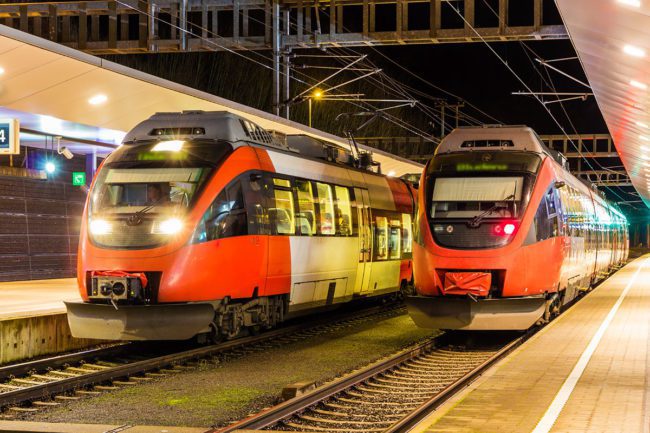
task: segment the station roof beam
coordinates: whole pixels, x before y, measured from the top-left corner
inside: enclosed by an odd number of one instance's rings
[[[271,24],[271,0],[164,0],[73,1],[42,1],[0,5],[0,17],[6,25],[94,54],[237,50],[272,50]],[[374,45],[421,44],[566,39],[568,35],[563,25],[545,16],[545,11],[551,7],[554,0],[533,0],[525,3],[526,13],[511,13],[512,6],[521,8],[521,0],[499,0],[498,5],[491,6],[483,0],[467,0],[457,2],[465,18],[477,31],[478,35],[454,13],[448,13],[449,2],[438,0],[334,0],[330,1],[280,0],[280,6],[295,23],[290,28],[289,34],[283,35],[282,46],[289,49],[302,48],[352,47]],[[232,20],[231,25],[218,27],[224,18]],[[138,26],[132,26],[129,21],[138,21]],[[525,14],[526,20],[517,19]]]

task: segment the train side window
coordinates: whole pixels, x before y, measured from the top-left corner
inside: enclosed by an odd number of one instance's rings
[[[542,198],[534,219],[534,223],[536,235],[536,241],[542,241],[558,235],[559,226],[553,189],[550,189]]]
[[[552,188],[547,191],[547,192],[545,196],[545,199],[547,211],[549,217],[554,216],[558,213],[557,212],[554,195],[554,189]]]
[[[295,187],[298,203],[298,212],[296,215],[296,221],[297,229],[301,235],[311,236],[316,234],[316,217],[314,195],[313,196],[312,184],[310,181],[302,180],[294,180]]]
[[[271,202],[268,210],[269,220],[274,234],[289,235],[295,234],[294,201],[293,194],[290,188],[291,184],[289,180],[274,178],[273,181],[274,188]]]
[[[318,197],[319,211],[319,234],[324,235],[334,235],[336,232],[334,217],[334,208],[331,185],[317,182],[316,184]]]
[[[400,219],[391,219],[389,229],[388,250],[390,259],[400,259],[401,255],[401,234]]]
[[[222,191],[218,195],[206,212],[200,222],[193,238],[194,242],[203,242],[218,239],[248,234],[248,223],[241,182],[238,180],[230,186]]]
[[[404,254],[412,254],[412,220],[410,214],[402,214],[402,250]]]
[[[335,210],[337,235],[346,236],[351,236],[353,233],[353,220],[349,188],[339,186],[335,186],[336,203]]]
[[[375,252],[377,260],[388,260],[388,222],[386,217],[381,217],[377,216],[375,220]]]

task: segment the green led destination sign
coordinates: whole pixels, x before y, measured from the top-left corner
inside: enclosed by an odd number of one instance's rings
[[[504,171],[508,170],[508,165],[504,164],[485,162],[479,163],[456,163],[456,171],[460,172],[475,171]]]

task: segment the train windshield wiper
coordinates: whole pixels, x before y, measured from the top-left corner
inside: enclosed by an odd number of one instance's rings
[[[468,222],[468,226],[474,228],[479,227],[483,219],[498,209],[504,207],[502,202],[515,198],[515,194],[512,194],[498,201],[491,207],[485,211],[480,214],[476,216],[470,221]]]
[[[146,206],[130,215],[127,220],[127,224],[132,226],[142,224],[142,216],[160,204],[166,199],[170,199],[185,192],[179,190],[174,192],[168,196],[163,195],[158,199]]]

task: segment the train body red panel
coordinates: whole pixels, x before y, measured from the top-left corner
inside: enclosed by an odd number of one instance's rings
[[[258,126],[228,113],[166,113],[153,116],[128,134],[122,147],[108,157],[93,182],[83,218],[78,261],[78,280],[83,303],[68,303],[68,316],[73,334],[77,337],[130,340],[153,339],[183,339],[208,331],[216,338],[233,336],[246,327],[271,327],[288,317],[359,298],[393,293],[412,280],[412,221],[414,205],[413,190],[407,183],[353,167],[349,154],[342,149],[303,137],[282,146]]]
[[[526,329],[539,321],[547,320],[558,311],[560,306],[569,302],[627,259],[627,232],[625,217],[596,192],[571,175],[564,166],[561,158],[545,147],[533,131],[525,127],[459,128],[446,137],[425,169],[418,193],[418,210],[413,258],[415,285],[418,295],[407,299],[410,313],[418,325],[433,328],[462,329]]]

